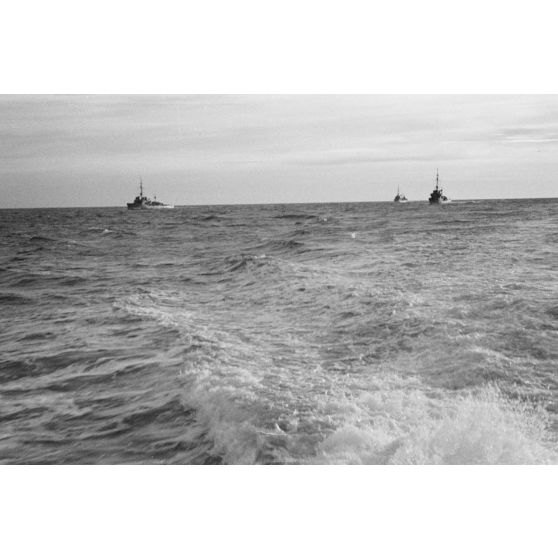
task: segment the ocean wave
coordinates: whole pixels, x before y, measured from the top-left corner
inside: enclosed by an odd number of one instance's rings
[[[287,219],[291,220],[296,219],[316,219],[318,215],[307,213],[281,213],[283,214],[273,216],[276,219]]]
[[[114,309],[141,320],[158,324],[164,328],[164,336],[174,331],[181,344],[180,349],[184,354],[189,353],[193,349],[199,349],[208,354],[213,354],[220,346],[220,339],[205,322],[202,316],[187,309],[186,301],[172,293],[151,291],[147,293],[142,293],[128,296],[113,303]]]
[[[29,296],[11,292],[0,292],[0,304],[15,305],[32,304],[36,302],[36,298]]]
[[[33,235],[28,238],[29,243],[53,243],[60,242],[60,240],[58,239],[53,238],[39,235]]]
[[[556,440],[550,439],[548,415],[542,408],[507,399],[496,386],[488,386],[454,398],[429,399],[420,391],[403,392],[397,391],[366,393],[350,402],[348,416],[337,429],[320,443],[317,456],[312,462],[327,463],[390,464],[513,464],[558,463]]]
[[[303,253],[311,249],[303,242],[298,240],[292,239],[269,239],[253,247],[253,249],[262,252],[273,254],[273,253],[282,254],[293,252],[299,253]]]
[[[209,277],[218,282],[226,282],[230,280],[231,276],[241,272],[256,271],[267,266],[276,264],[278,262],[264,254],[257,255],[253,254],[236,254],[225,258],[211,261],[203,271],[199,272],[200,277]],[[188,279],[192,282],[192,277]]]
[[[264,254],[260,255],[253,255],[247,254],[245,255],[231,256],[226,259],[226,265],[225,272],[229,273],[251,269],[256,269],[270,264],[272,260]]]
[[[264,376],[252,370],[230,369],[214,378],[210,369],[197,369],[195,381],[186,394],[188,405],[195,409],[196,436],[202,436],[208,444],[207,455],[226,463],[392,464],[497,464],[558,463],[557,443],[550,433],[548,413],[542,407],[508,398],[494,384],[454,394],[429,389],[416,383],[416,379],[379,379],[372,385],[360,385],[359,393],[353,388],[343,387],[323,378],[325,390],[309,390],[310,385],[298,393],[275,393],[273,399],[266,389]],[[291,385],[284,390],[300,390],[299,386]]]
[[[38,287],[43,288],[49,286],[58,286],[69,287],[86,283],[88,280],[85,276],[68,274],[64,275],[57,274],[50,272],[39,272],[41,271],[25,272],[21,271],[13,275],[9,283],[11,287],[19,288],[24,287],[28,288],[33,287]],[[64,293],[57,293],[54,297],[61,298],[65,298]]]

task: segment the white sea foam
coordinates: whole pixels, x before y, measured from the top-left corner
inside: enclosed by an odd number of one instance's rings
[[[495,385],[457,394],[443,390],[433,391],[421,386],[416,379],[384,378],[358,385],[358,382],[335,383],[317,374],[303,392],[291,372],[282,371],[283,393],[271,390],[262,371],[248,368],[216,371],[207,368],[202,372],[196,369],[194,382],[186,397],[189,404],[198,409],[198,425],[213,442],[213,452],[227,463],[275,462],[345,464],[491,464],[558,463],[557,442],[550,438],[547,413],[539,407],[508,399]]]
[[[416,375],[403,376],[375,368],[352,376],[340,376],[319,366],[320,355],[314,352],[302,341],[291,340],[290,349],[301,354],[291,364],[283,367],[275,365],[268,355],[275,339],[264,332],[259,332],[257,341],[223,330],[180,304],[172,293],[153,292],[134,295],[119,304],[128,312],[178,330],[184,339],[201,338],[211,358],[193,359],[182,371],[181,376],[185,381],[184,404],[196,410],[196,426],[184,436],[193,442],[201,436],[210,446],[210,454],[228,463],[284,462],[302,463],[418,464],[501,464],[558,462],[556,441],[550,438],[547,415],[541,408],[507,398],[495,384],[457,391],[426,386]],[[312,373],[299,367],[304,363],[316,363]]]
[[[323,463],[394,464],[495,464],[558,463],[555,441],[549,439],[547,414],[540,408],[506,398],[496,386],[488,386],[468,393],[453,396],[447,393],[434,398],[417,389],[408,390],[391,389],[362,394],[353,402],[351,410],[338,427],[320,443],[315,461]]]

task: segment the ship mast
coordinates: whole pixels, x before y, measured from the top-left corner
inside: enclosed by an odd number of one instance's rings
[[[439,178],[438,170],[437,168],[436,184],[436,190],[438,190]]]
[[[143,198],[143,192],[142,179],[140,176],[140,197]]]

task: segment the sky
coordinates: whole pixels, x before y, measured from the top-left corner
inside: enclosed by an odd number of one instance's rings
[[[0,207],[125,206],[137,193],[140,175],[147,195],[175,205],[366,201],[391,201],[398,187],[410,200],[426,200],[433,187],[437,168],[446,194],[452,199],[558,197],[558,95],[168,95],[0,95]]]

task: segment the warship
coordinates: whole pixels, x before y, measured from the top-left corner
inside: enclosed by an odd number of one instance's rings
[[[437,169],[436,181],[436,185],[429,198],[429,204],[441,204],[450,203],[450,200],[443,194],[443,190],[439,186],[439,174]]]
[[[399,190],[399,186],[397,189],[397,194],[394,199],[393,201],[396,203],[405,203],[408,201],[404,194],[400,194]]]
[[[170,209],[174,208],[174,205],[166,204],[157,200],[155,196],[153,200],[143,195],[143,187],[141,177],[140,179],[140,191],[139,195],[135,198],[133,202],[127,204],[127,208],[130,210],[137,210],[160,209]]]

